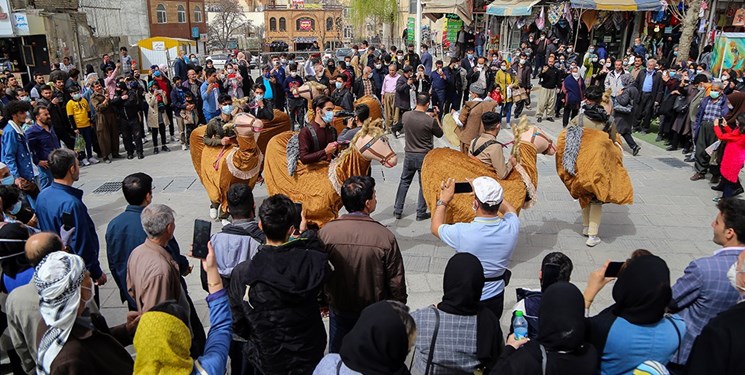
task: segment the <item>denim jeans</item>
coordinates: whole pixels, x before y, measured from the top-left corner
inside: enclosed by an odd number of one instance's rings
[[[506,128],[510,126],[511,114],[513,103],[511,102],[507,102],[502,104],[501,113],[502,124],[506,124]]]
[[[329,353],[338,353],[341,347],[343,338],[349,333],[356,323],[359,318],[359,315],[341,315],[330,309],[329,322]]]
[[[423,196],[421,182],[421,169],[426,153],[411,153],[407,152],[405,155],[402,173],[395,200],[394,210],[394,214],[402,214],[406,196],[415,174],[418,174],[419,189],[417,209],[417,217],[423,216],[427,211],[426,203]]]
[[[90,158],[93,156],[92,152],[93,140],[93,136],[92,127],[88,126],[89,127],[80,128],[78,129],[82,137],[84,138],[85,142],[85,148],[86,158]]]

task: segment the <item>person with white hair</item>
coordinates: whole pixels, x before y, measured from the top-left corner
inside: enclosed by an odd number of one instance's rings
[[[455,180],[451,178],[441,183],[441,189],[431,221],[431,232],[458,253],[465,252],[475,255],[481,262],[484,270],[485,282],[481,297],[482,304],[492,311],[496,317],[500,318],[503,310],[504,292],[510,276],[509,264],[518,240],[520,222],[515,210],[504,198],[503,188],[494,178],[482,176],[468,182],[472,185],[475,219],[470,223],[445,224],[447,208],[455,194]]]
[[[720,80],[716,79],[711,82],[708,95],[702,99],[698,110],[693,128],[695,143],[695,151],[694,155],[695,159],[695,171],[694,175],[690,177],[690,181],[697,181],[705,178],[707,173],[712,173],[711,184],[718,184],[720,179],[720,174],[718,166],[710,165],[711,155],[705,150],[717,141],[717,137],[714,130],[714,126],[727,126],[727,123],[720,123],[721,119],[727,115],[730,111],[727,97],[723,92],[723,85]]]
[[[39,296],[39,311],[42,318],[39,329],[43,334],[40,339],[37,351],[37,374],[99,373],[116,374],[132,374],[134,362],[123,346],[131,343],[136,324],[135,315],[130,315],[128,324],[111,328],[109,334],[99,331],[92,323],[89,306],[93,299],[93,280],[87,271],[84,260],[79,256],[60,251],[49,253],[38,265],[32,281]]]

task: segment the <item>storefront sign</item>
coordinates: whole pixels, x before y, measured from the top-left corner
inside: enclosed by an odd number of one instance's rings
[[[153,41],[152,44],[152,50],[155,51],[164,51],[166,50],[165,46],[165,42],[161,41]]]
[[[28,35],[30,32],[28,19],[25,13],[13,13],[13,24],[15,28],[17,34],[24,35]]]
[[[8,0],[0,0],[0,36],[13,36],[13,28],[9,12],[10,8],[8,4]]]
[[[199,27],[192,27],[191,31],[191,35],[193,39],[198,39],[200,36],[200,32]]]
[[[304,7],[304,0],[292,0],[292,8],[295,9],[303,9]]]

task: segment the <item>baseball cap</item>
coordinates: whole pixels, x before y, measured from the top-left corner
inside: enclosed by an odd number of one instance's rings
[[[478,201],[490,205],[497,205],[501,203],[503,199],[503,189],[499,183],[493,178],[485,176],[481,176],[472,181],[473,189]]]

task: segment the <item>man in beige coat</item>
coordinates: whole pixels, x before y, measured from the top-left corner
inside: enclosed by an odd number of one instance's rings
[[[468,150],[472,141],[485,131],[481,122],[482,115],[487,112],[493,112],[498,105],[496,101],[490,100],[484,100],[481,98],[485,92],[485,88],[477,83],[472,83],[469,88],[469,99],[460,111],[453,111],[453,117],[458,127],[455,132],[460,140],[461,146],[461,151],[468,156]]]

